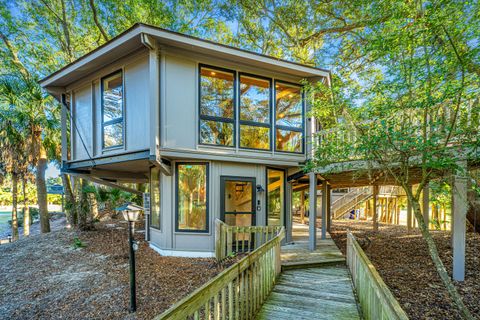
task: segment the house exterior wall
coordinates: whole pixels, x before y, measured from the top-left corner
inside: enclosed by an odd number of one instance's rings
[[[95,158],[149,149],[149,121],[144,120],[149,118],[148,87],[148,56],[144,51],[112,64],[100,70],[85,80],[71,85],[68,90],[71,94],[71,101],[72,117],[70,126],[72,139],[71,150],[71,161],[89,160],[89,156]],[[124,143],[122,147],[104,150],[102,146],[102,132],[101,79],[106,76],[118,70],[123,70],[124,118]]]
[[[179,232],[175,230],[176,207],[175,174],[171,176],[161,175],[161,198],[160,229],[151,228],[150,239],[152,245],[168,253],[169,250],[181,255],[181,251],[192,252],[200,252],[209,255],[213,255],[214,247],[215,219],[221,219],[221,201],[220,197],[221,191],[221,176],[255,178],[255,184],[263,186],[266,190],[266,172],[267,166],[259,164],[248,164],[218,161],[209,161],[209,178],[208,221],[209,229],[208,233]],[[256,225],[265,225],[266,217],[265,207],[266,197],[266,192],[256,192],[256,200],[260,210],[257,210],[255,219]],[[171,166],[175,166],[177,162],[185,162],[185,159],[180,159],[173,162]]]
[[[304,154],[297,154],[282,152],[243,149],[239,148],[237,143],[235,148],[218,146],[203,145],[199,143],[199,65],[204,64],[214,67],[230,69],[238,73],[242,72],[293,83],[300,83],[301,79],[270,72],[268,70],[256,69],[226,61],[216,60],[200,55],[193,56],[176,51],[163,51],[165,58],[165,83],[159,95],[164,95],[165,102],[161,109],[161,135],[160,154],[166,157],[194,157],[200,159],[225,160],[225,157],[235,157],[236,161],[242,161],[250,163],[270,163],[274,161],[285,164],[295,165],[306,160],[307,140],[307,132],[309,132],[309,121],[305,121],[304,132]],[[239,126],[236,126],[236,136],[239,136]],[[308,113],[308,106],[305,106],[304,114]]]

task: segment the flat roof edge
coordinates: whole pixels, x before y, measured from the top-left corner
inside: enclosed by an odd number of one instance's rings
[[[201,48],[215,52],[220,52],[233,57],[239,57],[254,61],[258,61],[267,65],[275,65],[282,68],[299,71],[303,73],[309,74],[313,77],[317,76],[329,78],[331,74],[329,70],[319,68],[270,56],[227,45],[176,32],[145,24],[137,23],[130,28],[95,49],[40,80],[39,83],[42,87],[47,87],[57,80],[78,69],[97,58],[108,53],[111,50],[125,42],[143,33],[160,38],[181,44]]]

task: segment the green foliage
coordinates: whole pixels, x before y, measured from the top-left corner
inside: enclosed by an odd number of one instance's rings
[[[86,247],[86,246],[78,237],[74,237],[73,242],[73,248],[76,249],[80,249]]]

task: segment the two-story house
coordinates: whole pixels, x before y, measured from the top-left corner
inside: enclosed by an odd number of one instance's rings
[[[121,186],[124,182],[149,183],[150,209],[147,228],[151,246],[164,255],[212,256],[214,251],[214,221],[218,218],[231,225],[283,225],[291,232],[291,187],[286,177],[300,171],[310,152],[310,136],[315,128],[314,120],[306,117],[309,110],[302,89],[302,81],[330,81],[328,71],[255,53],[142,24],[137,24],[97,49],[41,80],[42,87],[62,102],[62,170],[101,183]]]

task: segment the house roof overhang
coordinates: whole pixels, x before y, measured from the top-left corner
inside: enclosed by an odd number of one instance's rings
[[[155,39],[158,46],[173,47],[203,54],[233,62],[246,64],[253,67],[266,68],[273,71],[303,78],[330,78],[330,71],[306,65],[288,61],[260,54],[202,39],[144,24],[137,23],[129,29],[94,50],[46,77],[40,80],[40,85],[53,95],[58,97],[65,87],[87,76],[100,68],[144,47],[142,39],[145,34]]]

